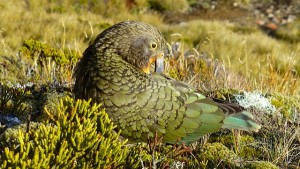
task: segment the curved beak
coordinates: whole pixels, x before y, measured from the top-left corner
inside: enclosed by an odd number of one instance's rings
[[[164,58],[162,54],[162,57],[158,57],[155,62],[155,72],[158,73],[162,73],[164,69]]]
[[[156,73],[160,73],[163,72],[164,68],[164,53],[162,52],[160,52],[158,53],[152,57],[150,59],[147,64],[143,69],[142,67],[142,71],[147,74],[150,74],[150,69],[153,62],[155,62],[155,71]]]

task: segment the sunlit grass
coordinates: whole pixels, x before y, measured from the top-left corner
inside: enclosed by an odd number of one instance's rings
[[[299,57],[299,44],[292,44],[274,39],[265,35],[256,28],[253,28],[253,33],[242,34],[231,29],[234,25],[228,23],[213,21],[192,21],[179,25],[175,25],[168,29],[168,34],[176,33],[181,36],[176,36],[177,40],[181,41],[185,45],[183,50],[195,47],[197,51],[213,59],[217,59],[224,63],[228,69],[237,74],[242,74],[247,80],[247,84],[245,84],[245,89],[250,90],[258,90],[274,92],[275,91],[288,94],[299,95],[299,72],[295,71],[295,66],[300,64]],[[169,36],[170,40],[174,37]]]
[[[234,76],[227,75],[222,87],[238,88],[248,90],[260,90],[268,92],[280,92],[288,94],[299,95],[300,91],[299,78],[299,70],[300,60],[299,43],[290,43],[283,41],[279,41],[267,36],[255,27],[242,28],[231,23],[220,21],[209,21],[199,20],[191,21],[179,24],[170,25],[164,24],[158,13],[145,10],[148,6],[136,8],[140,10],[130,10],[124,6],[124,3],[110,2],[106,4],[101,1],[96,1],[93,6],[83,3],[67,1],[60,2],[36,1],[14,1],[0,2],[1,13],[0,30],[0,51],[1,55],[8,56],[16,55],[24,40],[29,39],[33,39],[41,41],[61,50],[72,50],[82,53],[87,46],[101,31],[114,24],[123,20],[139,20],[147,22],[160,28],[170,44],[177,42],[181,42],[181,54],[193,48],[198,52],[206,57],[223,63],[228,71],[234,72]],[[186,71],[184,65],[181,65],[181,71],[185,71],[184,75],[188,75],[191,71]],[[243,80],[239,82],[240,76]],[[140,3],[145,5],[145,1]]]

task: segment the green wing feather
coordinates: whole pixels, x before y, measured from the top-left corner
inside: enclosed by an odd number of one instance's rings
[[[224,124],[223,124],[222,128],[232,129],[236,129],[248,131],[258,131],[261,127],[261,126],[257,124],[253,121],[253,115],[246,111],[242,111],[242,112],[237,113],[226,117],[223,121]]]

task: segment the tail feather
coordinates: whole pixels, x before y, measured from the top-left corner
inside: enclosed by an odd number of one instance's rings
[[[227,116],[223,121],[223,125],[222,128],[232,129],[236,129],[248,131],[255,131],[257,132],[261,127],[261,126],[255,123],[253,119],[253,115],[246,111],[240,111],[242,112],[232,114]]]

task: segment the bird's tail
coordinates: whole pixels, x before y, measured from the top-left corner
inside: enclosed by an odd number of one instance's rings
[[[255,123],[253,119],[253,115],[246,111],[242,111],[240,112],[234,113],[226,116],[224,120],[223,119],[223,124],[222,128],[232,129],[236,129],[248,131],[255,131],[257,132],[261,127],[261,126]]]

